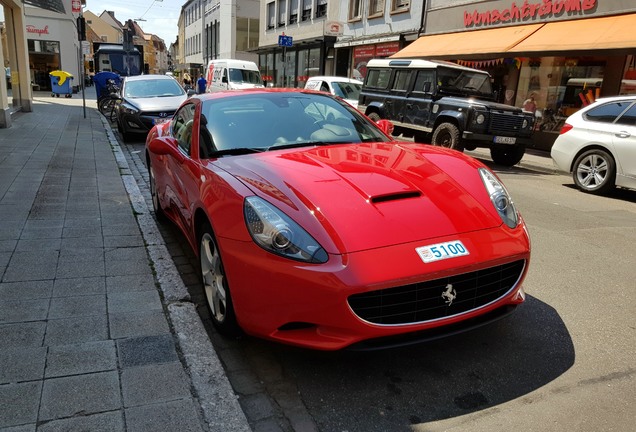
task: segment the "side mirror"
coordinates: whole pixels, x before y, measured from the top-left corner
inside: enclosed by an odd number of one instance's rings
[[[148,145],[149,151],[157,155],[170,156],[176,159],[180,163],[184,162],[185,157],[177,147],[176,141],[172,138],[166,137],[153,139]]]
[[[423,89],[425,93],[430,93],[431,91],[431,82],[426,82],[424,83],[424,87]]]
[[[393,132],[394,128],[394,124],[390,121],[385,119],[380,119],[376,123],[379,129],[383,131],[385,134],[390,136]]]
[[[196,94],[195,90],[193,89],[188,89],[187,92],[187,96],[190,97]]]
[[[222,83],[228,83],[228,78],[225,76],[223,76],[222,79]]]

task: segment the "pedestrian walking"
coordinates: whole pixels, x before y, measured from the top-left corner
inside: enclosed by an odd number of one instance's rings
[[[206,92],[206,88],[207,82],[203,75],[201,74],[198,79],[196,83],[197,85],[197,92],[198,94],[202,94]]]

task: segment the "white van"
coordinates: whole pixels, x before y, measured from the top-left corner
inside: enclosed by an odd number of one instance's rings
[[[216,59],[209,62],[206,75],[206,92],[213,92],[225,90],[229,90],[246,89],[260,87],[264,87],[258,66],[254,62],[234,59]]]

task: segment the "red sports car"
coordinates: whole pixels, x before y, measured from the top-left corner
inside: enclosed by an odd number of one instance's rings
[[[387,120],[375,124],[346,103],[330,95],[306,90],[261,89],[200,95],[187,100],[169,122],[155,126],[147,138],[146,149],[154,211],[177,224],[199,256],[206,297],[215,327],[222,333],[232,335],[244,333],[292,345],[325,350],[348,348],[369,349],[417,342],[476,327],[507,314],[526,298],[522,286],[530,258],[530,241],[526,227],[505,188],[494,173],[478,161],[453,150],[395,140],[388,135],[392,126]]]

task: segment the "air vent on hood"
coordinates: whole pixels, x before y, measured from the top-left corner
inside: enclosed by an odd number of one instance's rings
[[[379,203],[398,200],[413,198],[418,198],[422,195],[419,191],[403,191],[405,192],[400,192],[381,195],[371,197],[370,201],[373,203]]]

